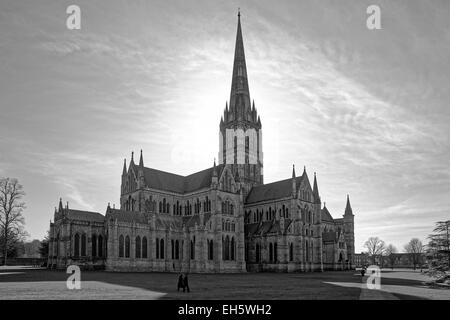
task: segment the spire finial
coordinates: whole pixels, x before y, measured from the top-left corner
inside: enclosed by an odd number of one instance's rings
[[[134,159],[134,151],[132,151],[131,156],[131,160],[133,163]]]
[[[313,189],[314,202],[317,204],[320,204],[320,198],[319,194],[318,185],[317,181],[316,172],[314,172],[314,176]]]
[[[126,175],[126,158],[124,158],[123,173],[121,174]]]
[[[292,178],[295,178],[296,177],[295,170],[295,164],[293,164],[292,169]]]
[[[352,209],[350,203],[349,196],[347,193],[347,201],[344,215],[353,215]]]
[[[246,120],[246,116],[251,109],[251,104],[248,81],[245,57],[240,15],[240,8],[238,11],[238,18],[236,38],[232,80],[229,103],[229,108],[233,115],[233,119],[237,121],[242,120]]]
[[[140,153],[140,157],[139,166],[144,167],[143,158],[143,153],[141,148]]]

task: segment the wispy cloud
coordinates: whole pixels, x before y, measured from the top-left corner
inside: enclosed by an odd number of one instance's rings
[[[124,157],[143,148],[145,165],[181,174],[188,174],[211,165],[218,152],[218,124],[229,95],[236,28],[236,3],[165,1],[107,2],[81,2],[83,17],[82,31],[72,32],[64,28],[64,5],[45,1],[28,6],[7,0],[0,11],[0,109],[0,145],[11,152],[0,154],[0,174],[15,175],[28,183],[29,209],[42,218],[47,216],[60,195],[81,209],[103,211],[106,203],[119,201],[120,174]],[[425,237],[433,222],[448,215],[450,134],[448,109],[450,70],[446,60],[450,51],[449,6],[443,2],[424,7],[419,1],[400,2],[383,2],[383,14],[386,22],[382,31],[370,33],[364,26],[366,1],[318,4],[311,2],[284,1],[281,5],[266,1],[250,1],[241,10],[251,94],[262,120],[266,182],[289,177],[292,163],[307,167],[308,173],[317,172],[322,199],[336,218],[343,214],[346,193],[350,194],[356,217],[357,246],[360,250],[365,239],[375,234],[400,246],[412,236]],[[46,225],[35,222],[30,214],[31,233],[43,234]]]

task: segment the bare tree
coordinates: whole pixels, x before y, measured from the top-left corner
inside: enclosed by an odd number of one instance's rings
[[[3,262],[6,266],[9,246],[25,235],[23,227],[25,222],[22,213],[25,208],[25,203],[21,201],[25,193],[23,190],[23,186],[19,183],[17,179],[4,178],[0,178],[0,230],[2,234],[2,246],[4,258]]]
[[[371,237],[365,242],[364,246],[367,248],[369,256],[373,257],[372,258],[372,263],[375,264],[376,258],[377,256],[381,256],[383,253],[385,249],[385,242],[377,237]]]
[[[390,244],[386,247],[385,251],[385,255],[388,257],[391,268],[392,270],[394,267],[394,266],[396,258],[395,253],[397,253],[398,252],[396,247],[394,245]]]
[[[421,258],[424,252],[424,247],[421,241],[417,238],[412,238],[409,243],[405,245],[404,250],[410,255],[414,270],[416,270],[416,266],[421,262]]]

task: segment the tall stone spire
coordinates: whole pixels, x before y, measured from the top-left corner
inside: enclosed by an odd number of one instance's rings
[[[126,166],[126,157],[124,160],[123,171],[122,175],[124,175],[122,176],[126,175],[127,171]]]
[[[235,50],[233,69],[232,83],[230,97],[230,110],[233,114],[235,120],[247,120],[251,110],[251,106],[247,73],[245,56],[240,17],[240,10],[238,16],[238,23]]]
[[[318,187],[316,175],[316,172],[314,172],[314,176],[313,191],[314,201],[315,203],[319,203],[321,202],[320,199]]]
[[[295,166],[293,163],[292,174],[292,194],[295,198],[297,188],[296,183],[296,181]]]
[[[345,210],[345,214],[343,215],[353,215],[352,209],[350,203],[349,196],[347,193],[347,201]]]
[[[139,165],[140,167],[144,167],[143,158],[142,148],[140,151],[140,158]]]

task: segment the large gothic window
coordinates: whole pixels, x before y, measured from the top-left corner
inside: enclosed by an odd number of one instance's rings
[[[75,233],[74,242],[74,255],[75,257],[79,257],[80,253],[80,237],[78,233],[76,235]]]
[[[160,242],[160,258],[163,259],[164,259],[165,246],[164,245],[164,239],[161,239]]]
[[[124,239],[123,235],[120,235],[119,240],[119,257],[124,257]]]
[[[103,257],[103,239],[102,235],[99,235],[98,240],[98,255],[99,257]]]
[[[125,258],[130,258],[130,237],[127,235],[125,239]]]
[[[81,256],[85,256],[87,255],[86,252],[86,234],[83,234],[81,237]]]
[[[230,240],[228,234],[225,239],[225,259],[223,260],[230,260]]]
[[[277,262],[278,253],[277,252],[277,243],[274,243],[274,262]]]
[[[269,261],[272,262],[273,260],[273,245],[271,242],[269,245]]]
[[[142,258],[146,259],[148,257],[147,250],[147,238],[144,236],[142,239]]]
[[[179,259],[179,242],[177,239],[175,242],[175,259]]]
[[[213,260],[214,255],[213,252],[213,240],[210,240],[209,243],[209,251],[208,249],[209,255],[209,260]]]
[[[97,255],[97,238],[95,234],[94,236],[93,234],[91,243],[92,247],[92,257],[96,257]]]
[[[230,258],[231,260],[235,260],[235,244],[234,237],[232,237],[231,241],[231,245],[230,252],[231,250]]]
[[[175,249],[174,241],[172,238],[171,243],[171,258],[174,259],[175,257],[174,251]]]
[[[305,247],[306,251],[306,261],[309,262],[309,245],[307,239],[306,241],[306,246],[305,244],[306,249]]]
[[[193,240],[191,240],[190,245],[190,259],[194,260],[195,258],[195,239]]]
[[[159,245],[160,243],[158,238],[156,238],[156,259],[159,259],[160,250],[159,249]]]
[[[141,258],[141,240],[140,236],[137,236],[135,240],[135,258]]]
[[[60,240],[60,234],[58,233],[56,240],[56,256],[59,256],[60,254],[60,244],[61,246],[60,242],[61,238]]]

